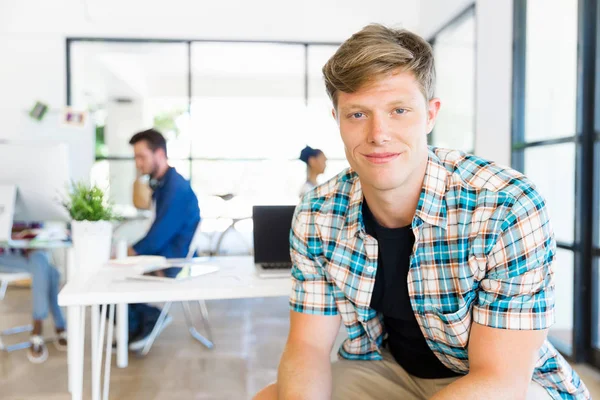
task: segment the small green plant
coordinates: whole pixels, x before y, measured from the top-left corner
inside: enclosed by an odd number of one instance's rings
[[[82,182],[78,182],[72,184],[68,194],[68,199],[63,204],[69,213],[72,219],[76,221],[105,221],[118,220],[119,218],[114,212],[111,204],[108,200],[103,190],[95,185],[90,185]]]

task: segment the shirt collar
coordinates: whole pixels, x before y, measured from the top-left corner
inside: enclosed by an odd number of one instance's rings
[[[429,148],[428,159],[423,185],[415,215],[426,223],[447,229],[447,208],[445,196],[446,195],[450,173],[445,167],[441,161],[431,148]]]
[[[430,147],[428,154],[428,160],[422,188],[419,200],[413,221],[413,227],[419,218],[426,223],[446,229],[447,227],[447,207],[445,198],[450,174],[441,161]],[[346,216],[345,229],[348,239],[354,237],[360,232],[365,232],[364,222],[362,212],[362,205],[363,197],[361,185],[356,172],[351,169],[341,179],[347,190],[342,191],[348,194],[348,210]]]

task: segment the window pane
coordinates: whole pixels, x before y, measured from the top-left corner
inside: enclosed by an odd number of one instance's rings
[[[464,151],[473,151],[474,147],[475,91],[475,14],[471,13],[454,25],[444,30],[436,36],[434,49],[437,79],[435,95],[441,99],[442,104],[432,137],[431,143],[435,146],[460,149]]]
[[[304,144],[306,110],[304,103],[304,46],[298,45],[243,43],[194,43],[192,47],[193,98],[192,109],[192,152],[195,157],[208,158],[296,158]]]
[[[532,180],[546,200],[555,234],[557,240],[571,244],[574,239],[574,219],[575,167],[575,143],[566,143],[556,145],[527,148],[525,152],[525,174]]]
[[[171,157],[189,157],[189,151],[187,77],[187,45],[182,43],[139,43],[93,42],[77,41],[72,44],[71,52],[72,62],[72,101],[75,106],[90,110],[97,125],[103,128],[104,135],[97,138],[99,153],[108,156],[132,156],[132,149],[128,142],[133,134],[144,129],[155,127],[164,134],[168,142],[168,152]]]
[[[301,161],[277,160],[193,160],[192,165],[192,186],[196,192],[203,196],[214,195],[220,195],[231,193],[243,198],[246,206],[254,204],[287,203],[294,204],[298,202],[300,189],[305,180],[305,166]]]
[[[133,205],[133,184],[137,175],[134,160],[103,160],[95,162],[92,168],[91,177],[92,183],[96,184],[101,188],[106,188],[110,199],[117,205]],[[188,160],[169,160],[169,164],[174,167],[184,178],[189,179],[190,168]]]
[[[178,160],[170,159],[169,161],[169,165],[175,168],[179,174],[181,174],[185,179],[190,180],[190,161],[188,160]]]
[[[554,277],[556,288],[556,307],[555,305],[556,320],[555,324],[550,328],[549,333],[550,340],[560,346],[560,350],[568,353],[572,352],[573,310],[574,256],[572,251],[560,249],[557,249],[557,253],[554,265]]]
[[[92,183],[97,184],[100,188],[107,189],[108,196],[115,204],[133,206],[133,183],[136,178],[136,173],[135,162],[132,160],[120,160],[112,161],[104,160],[96,162],[92,168],[91,177]]]
[[[335,160],[329,159],[327,162],[327,167],[323,175],[319,177],[319,183],[323,183],[332,178],[338,174],[343,170],[349,167],[348,161],[344,158],[345,159],[333,159]]]
[[[578,28],[578,3],[574,1],[554,0],[527,0],[526,62],[525,115],[525,141],[536,141],[551,138],[576,135],[576,108]]]
[[[328,158],[345,159],[344,149],[337,124],[332,115],[332,103],[326,92],[322,71],[322,69],[325,64],[338,48],[337,46],[318,46],[314,45],[308,47],[308,103],[307,128],[305,134],[305,142],[312,147],[321,149]]]

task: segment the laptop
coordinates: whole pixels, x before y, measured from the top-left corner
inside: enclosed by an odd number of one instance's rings
[[[290,256],[290,252],[289,237],[295,206],[291,205],[262,205],[253,207],[253,227],[254,249],[254,259],[257,273],[260,278],[275,278],[290,277],[292,264]]]

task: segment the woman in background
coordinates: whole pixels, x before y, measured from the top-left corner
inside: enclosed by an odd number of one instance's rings
[[[327,159],[323,152],[318,149],[314,149],[309,146],[307,146],[301,151],[299,159],[307,164],[307,177],[305,182],[300,191],[300,197],[317,186],[317,178],[325,171]]]
[[[63,351],[67,351],[67,342],[66,321],[57,300],[60,286],[60,274],[56,267],[51,263],[47,252],[36,250],[14,250],[0,249],[0,272],[19,272],[24,271],[31,274],[32,286],[31,290],[32,298],[33,327],[30,338],[30,346],[27,354],[28,360],[35,364],[43,363],[48,357],[48,352],[45,341],[42,335],[43,321],[52,313],[57,337],[54,344],[57,349]],[[12,229],[13,239],[23,239],[35,237],[34,231],[42,225],[36,224],[30,226],[20,223],[14,223]]]

